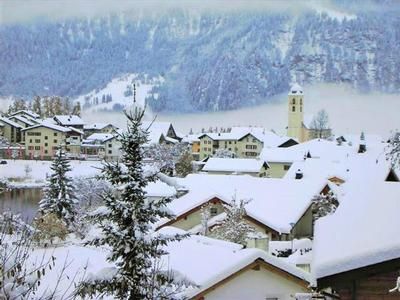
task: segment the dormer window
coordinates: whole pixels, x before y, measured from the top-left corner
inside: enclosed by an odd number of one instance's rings
[[[292,94],[296,94],[298,92],[294,90],[293,89]]]

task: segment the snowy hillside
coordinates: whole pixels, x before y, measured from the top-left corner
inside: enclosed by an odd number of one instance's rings
[[[95,112],[120,111],[133,104],[134,98],[134,87],[135,85],[136,94],[135,98],[136,102],[139,106],[144,106],[145,101],[154,85],[162,83],[162,78],[148,78],[148,76],[140,76],[137,74],[128,74],[115,78],[102,89],[96,89],[85,95],[80,96],[73,100],[76,102],[80,102],[84,110],[88,112]]]

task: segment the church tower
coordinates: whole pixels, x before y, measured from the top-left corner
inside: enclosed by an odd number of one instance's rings
[[[304,95],[302,87],[296,83],[291,87],[291,88],[288,94],[288,120],[287,135],[290,137],[296,138],[299,142],[303,142],[306,138],[305,136],[305,132],[303,124],[303,116],[304,108],[303,104],[304,98],[303,100]]]

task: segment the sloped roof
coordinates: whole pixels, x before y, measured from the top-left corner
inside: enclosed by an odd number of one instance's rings
[[[294,83],[291,87],[289,91],[288,95],[303,95],[303,89],[298,83]]]
[[[94,133],[85,139],[85,142],[90,141],[96,141],[105,142],[117,136],[115,134],[107,133]]]
[[[5,123],[13,127],[14,127],[22,129],[23,127],[19,124],[13,121],[8,118],[4,117],[0,117],[0,121],[3,123]]]
[[[312,268],[316,279],[360,268],[393,259],[400,258],[400,237],[399,233],[400,223],[399,213],[400,209],[400,184],[396,182],[376,182],[370,181],[366,183],[361,182],[345,183],[345,194],[341,199],[340,204],[334,214],[320,219],[316,223],[314,245],[314,254]]]
[[[241,245],[198,235],[191,235],[191,236],[178,242],[172,242],[167,245],[166,250],[169,254],[163,256],[162,261],[174,272],[198,287],[190,289],[185,293],[188,298],[193,297],[204,291],[239,271],[257,260],[261,260],[270,265],[306,282],[310,282],[310,274],[292,265],[287,263],[283,260],[272,256],[260,249],[242,249]],[[165,227],[158,232],[163,235],[184,234],[185,231],[170,227]]]
[[[84,125],[85,124],[84,122],[79,116],[75,115],[56,115],[55,117],[54,115],[54,120],[55,120],[64,126]]]
[[[235,172],[251,172],[258,173],[261,169],[265,163],[265,161],[258,159],[250,159],[228,158],[209,158],[202,170],[205,171],[212,171]]]
[[[20,121],[26,124],[26,125],[33,126],[35,124],[37,124],[37,122],[33,122],[33,121],[23,117],[24,116],[19,115],[15,115],[15,116],[10,117],[10,119],[15,119]]]
[[[84,129],[87,130],[94,130],[98,129],[99,130],[103,129],[108,126],[111,126],[116,127],[110,123],[94,123],[90,124],[84,125]]]
[[[13,116],[18,115],[22,113],[23,114],[25,114],[31,117],[37,119],[35,118],[39,118],[40,116],[32,111],[28,110],[21,110],[17,111],[11,114],[11,116]]]
[[[200,206],[215,197],[227,203],[231,201],[233,197],[240,199],[253,199],[246,205],[246,211],[247,215],[280,233],[289,233],[291,230],[291,223],[296,223],[310,206],[312,197],[321,192],[327,183],[326,180],[290,180],[271,178],[259,178],[248,175],[225,175],[191,174],[184,178],[176,178],[180,185],[185,186],[189,192],[183,196],[171,202],[168,206],[177,217],[183,215],[191,210]],[[166,224],[169,220],[165,220],[159,225]]]
[[[160,136],[163,135],[165,136],[163,137],[167,137],[168,131],[170,127],[173,125],[169,122],[149,122],[147,121],[142,123],[142,128],[148,130],[149,135],[148,136],[149,140],[148,144],[159,143]]]
[[[45,127],[50,129],[62,132],[68,132],[72,130],[69,128],[57,125],[44,121],[40,123],[30,127],[22,129],[22,131],[26,131],[37,128],[41,127]]]

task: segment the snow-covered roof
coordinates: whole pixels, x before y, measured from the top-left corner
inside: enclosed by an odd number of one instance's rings
[[[85,124],[84,122],[79,116],[75,115],[55,115],[54,118],[55,121],[64,126],[80,126]]]
[[[29,126],[32,126],[38,122],[33,122],[33,121],[26,118],[20,115],[16,115],[9,118],[12,119],[18,120],[24,123]]]
[[[234,172],[251,172],[258,173],[261,169],[265,163],[265,161],[258,159],[250,159],[228,158],[209,158],[202,170],[205,171],[211,171]]]
[[[258,221],[280,233],[289,233],[292,227],[290,223],[296,223],[310,206],[313,196],[320,193],[327,183],[326,180],[319,179],[307,180],[290,180],[271,178],[259,178],[248,175],[225,175],[191,174],[184,178],[177,179],[181,186],[185,186],[189,192],[181,197],[172,201],[169,205],[170,210],[178,217],[202,205],[215,197],[227,203],[231,201],[233,197],[240,199],[252,199],[246,206],[246,212],[248,216]],[[169,220],[164,220],[161,224],[166,224]]]
[[[185,279],[193,284],[199,286],[188,290],[186,295],[189,299],[195,296],[234,274],[257,260],[261,260],[270,265],[286,272],[299,279],[309,282],[310,278],[310,274],[290,264],[279,258],[274,257],[259,249],[242,249],[241,245],[197,235],[191,235],[191,236],[178,242],[169,243],[165,250],[170,254],[163,256],[163,262],[171,268],[173,272],[181,275]],[[182,234],[187,232],[171,227],[166,227],[158,231],[164,235],[172,235],[177,233]]]
[[[346,193],[341,199],[340,204],[334,214],[320,219],[316,223],[315,231],[313,264],[312,268],[316,278],[320,278],[398,258],[400,258],[400,237],[399,233],[400,223],[399,213],[400,209],[400,184],[396,182],[381,182],[367,181],[369,182],[345,183]]]
[[[148,130],[149,136],[148,134],[149,142],[147,143],[151,144],[155,143],[159,143],[159,142],[161,135],[164,135],[164,137],[167,137],[168,132],[169,128],[173,125],[169,122],[151,122],[147,121],[142,123],[142,128]]]
[[[115,134],[107,133],[94,133],[85,139],[85,142],[96,141],[105,142],[117,136]]]
[[[287,163],[292,163],[295,161],[300,161],[304,159],[304,158],[307,154],[308,153],[301,149],[294,149],[296,145],[291,147],[285,148],[263,148],[263,149],[260,155],[260,158],[270,163],[274,162]]]
[[[165,183],[160,180],[155,181],[157,182],[149,182],[147,186],[145,187],[146,195],[146,196],[151,197],[173,197],[176,193],[176,189],[173,187]]]
[[[303,89],[298,83],[294,83],[291,87],[289,92],[288,95],[303,95]]]
[[[40,123],[30,127],[21,130],[24,131],[25,131],[41,127],[45,127],[50,129],[62,132],[68,132],[72,130],[69,128],[57,125],[44,121]]]
[[[200,141],[199,138],[200,134],[190,134],[183,136],[182,141],[183,142],[185,142],[191,144],[194,142],[198,142]]]
[[[93,123],[91,124],[84,125],[84,130],[101,130],[107,127],[107,126],[111,126],[116,127],[110,123]]]
[[[3,123],[5,123],[13,127],[14,127],[22,129],[23,127],[19,124],[13,121],[8,118],[4,117],[0,117],[0,121]]]
[[[40,116],[32,111],[28,110],[19,110],[15,112],[10,115],[13,116],[22,114],[25,114],[35,119],[40,117]]]

